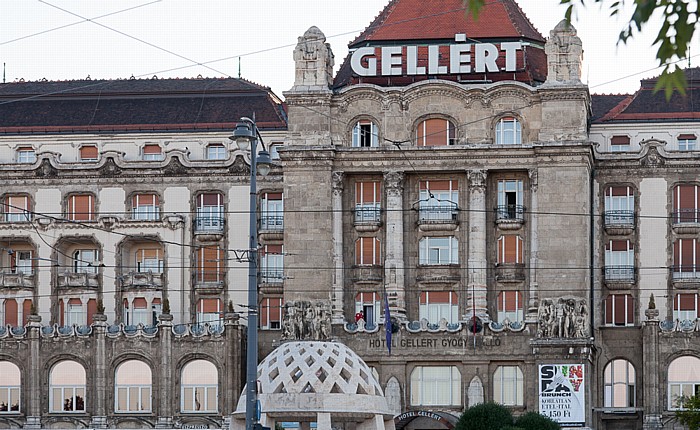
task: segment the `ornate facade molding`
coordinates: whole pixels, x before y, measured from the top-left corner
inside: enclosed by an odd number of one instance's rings
[[[336,171],[332,173],[332,190],[334,196],[342,196],[343,191],[344,187],[344,172],[340,171]]]
[[[470,191],[475,192],[485,192],[486,186],[487,170],[468,170],[467,172],[469,184]]]
[[[385,189],[388,195],[399,196],[403,193],[404,185],[405,174],[403,172],[395,171],[391,171],[384,174]]]

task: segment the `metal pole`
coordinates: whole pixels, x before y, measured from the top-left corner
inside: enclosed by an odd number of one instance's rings
[[[256,412],[257,406],[257,380],[258,342],[257,323],[258,319],[257,269],[257,250],[258,246],[257,233],[257,188],[256,179],[257,157],[257,128],[255,122],[255,114],[251,122],[253,137],[251,141],[250,170],[250,193],[249,204],[250,208],[249,229],[249,242],[248,293],[248,310],[247,351],[246,366],[247,370],[246,409],[246,430],[252,430],[257,420]]]

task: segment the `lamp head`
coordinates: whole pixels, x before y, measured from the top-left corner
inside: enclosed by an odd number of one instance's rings
[[[252,129],[251,125],[245,122],[238,122],[232,135],[228,139],[235,141],[239,149],[243,151],[247,151],[250,145],[251,140],[255,138],[255,133]]]
[[[263,176],[267,176],[271,169],[272,165],[272,161],[269,154],[266,150],[262,150],[258,153],[256,163],[257,171]]]

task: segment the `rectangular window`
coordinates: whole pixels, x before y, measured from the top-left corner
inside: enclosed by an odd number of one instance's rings
[[[98,254],[97,250],[93,249],[80,249],[73,252],[73,271],[76,273],[97,273],[98,269]]]
[[[16,153],[17,163],[28,163],[30,164],[36,162],[36,153],[34,149],[30,147],[21,147],[17,149]]]
[[[226,264],[224,251],[218,246],[206,246],[204,247],[200,247],[197,251],[196,282],[201,283],[219,283],[223,282],[224,278]]]
[[[457,367],[451,366],[418,366],[411,372],[411,405],[416,406],[452,406],[461,405],[462,401],[461,394],[461,375]]]
[[[497,219],[518,220],[524,220],[524,215],[523,198],[524,194],[523,189],[523,180],[498,180],[498,198],[496,216],[497,214]]]
[[[30,250],[26,250],[22,251],[14,251],[12,255],[10,255],[10,264],[12,273],[22,273],[26,275],[31,275],[33,272],[33,252]]]
[[[81,299],[77,298],[70,298],[65,305],[64,318],[64,324],[62,324],[66,326],[77,325],[85,325],[87,321],[86,307],[82,304]]]
[[[684,293],[682,294],[676,294],[674,298],[673,318],[680,321],[687,320],[695,321],[700,316],[698,313],[698,294],[694,293]]]
[[[499,366],[494,373],[494,401],[508,406],[516,406],[524,404],[523,388],[523,376],[522,372],[518,366]]]
[[[132,219],[137,220],[142,220],[155,221],[160,219],[159,210],[159,202],[158,195],[154,194],[135,194],[132,199]]]
[[[226,149],[223,145],[219,144],[211,144],[207,146],[207,160],[224,160],[227,158]]]
[[[697,239],[679,239],[674,242],[674,255],[673,278],[676,279],[693,279],[700,278],[700,241]]]
[[[440,222],[457,220],[459,195],[458,197],[458,180],[426,180],[419,183],[419,216],[421,221],[431,222],[432,221]]]
[[[419,315],[420,319],[426,318],[432,324],[438,324],[443,317],[449,323],[456,323],[458,320],[458,306],[457,295],[455,292],[443,291],[438,292],[422,292],[420,296]]]
[[[674,198],[674,206],[673,223],[696,223],[700,222],[700,212],[699,208],[700,198],[700,186],[691,184],[683,184],[675,186],[673,194]]]
[[[85,412],[85,386],[57,386],[51,385],[51,405],[50,412]]]
[[[522,294],[518,291],[501,291],[498,296],[498,322],[503,322],[507,319],[511,322],[521,322],[524,320],[523,315],[523,303]]]
[[[625,186],[609,186],[605,192],[605,225],[630,225],[634,224],[634,193],[631,187]]]
[[[115,412],[150,412],[151,408],[151,385],[137,385],[133,384],[127,385],[121,385],[115,384],[115,387],[117,399],[115,408]]]
[[[26,222],[31,220],[31,215],[29,211],[29,196],[19,196],[7,195],[4,200],[4,205],[5,221],[10,222]]]
[[[519,121],[513,117],[505,117],[500,119],[496,126],[496,144],[510,145],[515,144],[522,144],[522,127]]]
[[[625,135],[617,135],[612,137],[610,142],[611,152],[623,152],[630,151],[630,137]]]
[[[150,272],[155,273],[163,273],[163,256],[160,249],[138,249],[136,252],[136,256],[137,272],[144,273]]]
[[[283,196],[281,192],[271,192],[263,194],[261,202],[261,230],[274,230],[279,231],[283,230],[284,213],[283,210]]]
[[[419,264],[424,265],[441,265],[458,264],[458,241],[454,236],[447,237],[426,237],[422,238],[419,244]]]
[[[218,193],[204,193],[198,195],[197,200],[196,229],[198,231],[221,231],[224,227],[224,215],[223,196]]]
[[[368,120],[362,120],[357,122],[353,129],[352,142],[352,147],[378,147],[378,132],[376,124]]]
[[[604,304],[605,324],[612,326],[634,326],[634,315],[635,311],[634,300],[632,296],[628,294],[613,294],[606,297]]]
[[[17,376],[17,385],[11,385],[12,383],[3,382],[3,385],[0,385],[0,414],[18,414],[20,411],[20,391],[21,387],[19,384],[19,376]],[[14,375],[5,375],[12,380],[14,379]]]
[[[381,199],[381,182],[375,181],[355,182],[355,223],[377,223],[380,221]]]
[[[97,146],[91,145],[81,146],[79,150],[80,161],[88,162],[97,161],[98,159],[98,151]]]
[[[270,297],[262,300],[260,306],[260,328],[266,330],[279,330],[281,327],[281,319],[283,300],[281,297]]]
[[[697,148],[697,136],[694,134],[682,134],[678,136],[678,149],[681,151],[695,151]]]
[[[356,314],[355,317],[356,323],[359,318],[363,318],[367,326],[375,326],[379,320],[379,317],[382,310],[381,298],[377,292],[361,292],[356,295],[355,302],[355,310]]]
[[[4,299],[3,308],[3,325],[18,326],[19,317],[19,313],[18,304],[16,300],[11,298]]]
[[[73,195],[68,198],[67,217],[69,221],[93,221],[95,218],[95,204],[94,197],[90,194],[86,194],[82,195]]]
[[[498,249],[497,264],[523,264],[523,241],[521,237],[517,235],[504,235],[498,238]]]
[[[261,251],[260,272],[261,282],[266,283],[282,283],[284,278],[283,253],[283,245],[265,245]]]
[[[143,146],[143,150],[142,157],[144,161],[159,161],[163,159],[162,149],[159,145],[155,144],[148,144]]]
[[[355,259],[355,265],[381,265],[381,248],[379,239],[372,237],[363,237],[356,240]]]
[[[605,247],[605,281],[635,281],[634,256],[633,244],[628,240],[610,240]]]
[[[197,324],[201,324],[208,323],[209,325],[220,326],[223,324],[222,312],[223,312],[222,304],[220,299],[200,299],[197,304],[196,315],[196,320]]]

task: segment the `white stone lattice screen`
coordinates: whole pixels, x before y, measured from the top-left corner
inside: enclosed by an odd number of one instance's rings
[[[258,376],[261,386],[261,394],[307,393],[363,394],[383,396],[382,389],[372,374],[370,368],[351,350],[342,344],[330,342],[310,342],[290,342],[282,345],[266,358],[258,367]]]

